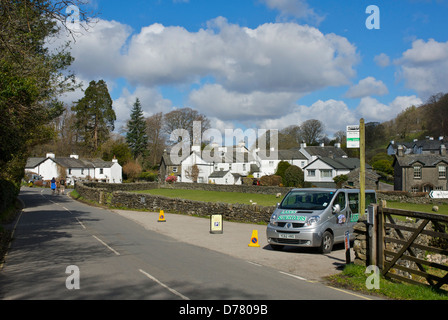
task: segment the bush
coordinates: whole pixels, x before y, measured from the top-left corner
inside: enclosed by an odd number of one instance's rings
[[[265,186],[280,186],[282,183],[282,177],[277,175],[268,175],[260,178],[260,185]]]
[[[298,166],[292,165],[286,169],[285,174],[285,185],[288,187],[302,187],[304,183],[304,173]]]
[[[165,181],[169,183],[172,183],[177,182],[177,176],[168,176]]]

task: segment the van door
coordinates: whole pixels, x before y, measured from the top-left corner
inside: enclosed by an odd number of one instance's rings
[[[344,234],[348,227],[347,226],[348,211],[347,198],[346,192],[340,191],[335,197],[333,205],[339,204],[341,209],[339,213],[333,213],[332,222],[332,226],[334,234],[334,242],[336,243],[344,241]]]
[[[352,239],[353,229],[354,225],[358,222],[360,216],[359,209],[359,193],[349,193],[348,196],[348,204],[349,210],[348,208],[349,213],[348,218],[348,224],[350,231],[350,239]]]

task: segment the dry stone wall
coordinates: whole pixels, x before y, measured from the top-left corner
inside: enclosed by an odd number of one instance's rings
[[[163,196],[122,191],[116,191],[116,186],[111,184],[87,183],[77,183],[75,188],[80,195],[86,199],[117,208],[126,208],[144,210],[152,212],[158,212],[162,210],[169,213],[177,213],[207,217],[213,214],[222,214],[224,219],[232,221],[255,223],[264,223],[268,222],[270,217],[275,210],[275,206],[267,207],[255,205],[243,204],[235,204],[204,202],[183,199],[163,197]],[[153,184],[128,184],[129,191],[138,189],[139,190],[146,190],[152,188],[158,188],[157,183]],[[120,186],[125,186],[125,183]]]

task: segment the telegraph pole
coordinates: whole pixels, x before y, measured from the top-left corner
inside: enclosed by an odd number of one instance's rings
[[[359,212],[362,217],[365,213],[365,127],[364,120],[362,117],[360,120],[359,132],[360,136],[360,174],[359,181],[360,185],[359,206]]]

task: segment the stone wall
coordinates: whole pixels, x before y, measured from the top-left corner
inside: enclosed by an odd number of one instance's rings
[[[397,202],[411,203],[420,204],[448,204],[448,199],[434,199],[430,198],[428,193],[418,192],[419,193],[414,193],[402,191],[377,191],[377,196],[378,200],[383,200]]]
[[[255,205],[237,204],[217,203],[205,202],[165,197],[163,196],[122,191],[115,191],[115,187],[110,184],[88,183],[87,184],[77,183],[75,188],[79,194],[86,199],[113,207],[146,210],[152,212],[159,212],[161,209],[168,213],[177,213],[207,217],[213,214],[222,214],[225,220],[232,221],[255,223],[267,223],[275,209],[275,206],[267,207]],[[132,184],[134,187],[128,186],[130,191],[137,185],[143,190],[148,189],[148,185],[154,188],[157,188],[157,183],[153,184]]]

